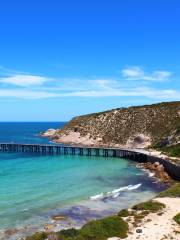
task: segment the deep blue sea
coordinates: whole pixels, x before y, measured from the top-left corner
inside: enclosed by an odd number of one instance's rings
[[[45,156],[23,153],[16,153],[0,152],[0,239],[15,239],[43,229],[46,224],[50,224],[54,226],[54,230],[58,230],[65,227],[78,227],[89,220],[112,214],[121,209],[155,196],[160,191],[166,187],[157,183],[155,178],[149,176],[149,173],[137,168],[134,162],[122,159],[100,157],[72,156]],[[61,128],[65,123],[39,123],[0,123],[0,142],[37,143],[48,143],[48,139],[39,137],[39,133],[50,128]],[[52,216],[58,214],[67,216],[66,220],[58,222],[52,220]]]
[[[40,137],[39,134],[40,132],[45,131],[50,128],[56,128],[54,129],[61,128],[66,123],[62,122],[15,122],[0,122],[0,142],[9,142],[28,143],[49,143],[48,139]]]

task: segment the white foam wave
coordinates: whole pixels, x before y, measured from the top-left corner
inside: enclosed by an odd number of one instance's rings
[[[129,186],[122,187],[118,189],[113,190],[111,193],[119,193],[121,191],[127,190],[128,188],[132,186],[133,185],[127,185]]]
[[[151,170],[146,169],[142,169],[143,171],[147,173],[149,177],[154,177],[155,175],[155,173],[150,171]]]
[[[129,190],[134,190],[139,188],[142,184],[140,183],[141,184],[137,184],[133,186],[131,186],[127,189]]]
[[[116,189],[115,189],[112,191],[105,193],[103,193],[96,195],[90,197],[91,200],[100,200],[106,198],[113,198],[113,199],[118,197],[120,194],[120,192],[125,191],[129,191],[138,189],[142,184],[140,183],[135,185],[130,185]]]
[[[92,196],[90,198],[91,200],[95,200],[100,199],[104,196],[102,192],[101,194]]]
[[[149,177],[154,177],[155,175],[155,173],[151,172],[149,172]]]

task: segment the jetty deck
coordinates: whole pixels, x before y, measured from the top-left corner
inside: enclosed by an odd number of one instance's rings
[[[92,147],[66,146],[54,144],[34,144],[14,143],[0,143],[0,151],[5,152],[22,152],[33,153],[49,155],[72,155],[93,156],[114,157],[130,158],[133,159],[137,158],[137,155],[142,158],[145,154],[135,152],[130,150],[115,148],[104,148]]]

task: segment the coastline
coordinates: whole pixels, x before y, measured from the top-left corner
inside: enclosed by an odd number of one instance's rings
[[[45,137],[55,143],[59,143],[64,145],[67,146],[75,147],[96,148],[102,148],[122,150],[128,151],[136,153],[139,153],[145,156],[146,160],[144,161],[140,161],[140,163],[145,163],[140,166],[145,168],[151,170],[149,171],[156,170],[152,168],[150,164],[155,164],[156,162],[160,163],[161,167],[160,172],[163,173],[165,172],[164,177],[163,175],[156,172],[156,176],[160,178],[161,180],[166,179],[165,182],[169,177],[169,176],[174,179],[180,181],[180,158],[178,157],[171,157],[157,150],[158,149],[149,148],[142,146],[138,148],[133,146],[119,145],[115,144],[115,145],[111,144],[107,145],[108,144],[96,143],[92,144],[92,142],[86,141],[84,143],[84,137],[80,137],[80,133],[78,133],[78,141],[75,136],[75,138],[73,138],[72,134],[77,136],[77,132],[70,133],[70,135],[66,136],[62,135],[61,137],[57,137],[57,131],[59,131],[54,129],[50,129],[45,132],[40,134],[41,137]],[[70,143],[69,139],[72,139]],[[136,161],[136,159],[133,160]],[[89,135],[88,138],[89,140]],[[68,137],[68,141],[67,140]]]
[[[76,238],[76,235],[73,236],[73,232],[79,233],[81,236],[81,230],[85,227],[89,226],[89,231],[93,233],[90,234],[98,234],[93,237],[89,237],[88,239],[96,240],[100,239],[117,240],[123,239],[128,240],[133,240],[137,239],[144,240],[144,239],[153,240],[170,239],[179,240],[180,232],[180,227],[177,222],[175,222],[174,218],[180,211],[180,183],[175,182],[169,188],[162,192],[152,199],[151,199],[146,202],[142,202],[138,204],[127,209],[122,210],[114,215],[97,220],[91,221],[82,227],[77,230],[70,229],[53,232],[52,229],[48,229],[44,232],[38,232],[31,236],[26,238],[26,240],[45,239],[52,239],[47,236],[56,236],[55,240],[56,239],[62,239],[57,236],[64,236],[64,240],[68,239],[73,239],[78,240],[87,238]],[[119,238],[116,234],[114,235],[110,232],[108,237],[97,238],[99,233],[100,235],[102,230],[100,225],[98,224],[102,221],[108,221],[108,219],[114,217],[120,219],[127,224],[128,227],[124,236]],[[98,226],[95,232],[93,230],[96,225],[96,221]],[[162,208],[157,208],[156,204],[164,207]],[[93,228],[91,230],[91,224]],[[36,237],[39,236],[39,238]]]
[[[121,148],[145,154],[151,156],[158,157],[163,159],[168,160],[176,164],[180,164],[180,158],[178,157],[171,157],[159,150],[152,148],[151,149],[147,143],[143,144],[136,144],[138,145],[132,144],[124,144],[126,145],[118,144],[107,144],[103,143],[101,138],[93,139],[89,134],[85,136],[82,137],[79,132],[77,132],[69,131],[68,134],[59,134],[59,130],[53,129],[48,129],[47,131],[40,133],[40,136],[44,138],[48,138],[51,142],[72,146],[92,147],[117,148]]]
[[[122,205],[122,207],[126,207],[134,204],[140,202],[142,197],[145,200],[149,198],[154,196],[154,194],[148,194],[149,190],[153,192],[156,188],[156,184],[152,184],[150,188],[149,182],[150,183],[155,181],[155,179],[151,178],[149,178],[148,173],[144,173],[140,170],[135,170],[135,167],[136,163],[129,160],[123,159],[125,160],[120,161],[117,159],[111,158],[107,161],[106,157],[103,161],[103,158],[98,158],[97,164],[98,164],[104,167],[102,167],[102,172],[100,176],[104,176],[104,180],[103,179],[99,179],[99,181],[103,181],[102,182],[107,180],[114,181],[114,184],[110,188],[106,190],[101,190],[104,188],[100,187],[98,191],[94,191],[94,190],[89,194],[87,194],[87,199],[92,196],[99,194],[103,191],[109,195],[108,191],[111,191],[110,197],[113,201],[112,200],[113,208],[117,206],[116,210],[117,212],[121,208],[121,204],[120,199],[127,205]],[[121,183],[121,180],[122,176],[119,171],[116,171],[116,176],[115,178],[111,180],[111,179],[110,175],[105,174],[105,165],[101,162],[106,161],[104,163],[110,165],[107,169],[111,169],[111,167],[115,168],[116,170],[118,169],[118,165],[124,162],[130,163],[130,166],[128,163],[128,169],[133,168],[134,168],[133,172],[134,174],[132,179],[130,179],[127,183],[126,181]],[[5,229],[7,229],[6,233],[9,234],[15,233],[16,231],[20,230],[24,231],[28,231],[28,226],[30,230],[31,226],[31,221],[29,221],[30,224],[26,224],[27,228],[23,230],[23,223],[19,227],[19,225],[11,227],[11,226]],[[46,223],[51,225],[51,221],[49,222],[51,216],[58,214],[66,215],[66,212],[58,211],[57,212],[55,207],[54,209],[54,213],[52,210],[51,214],[46,215],[46,211],[45,214],[48,218],[44,217],[46,218],[41,229],[43,230],[43,227],[44,229]],[[90,207],[95,204],[97,208],[96,207],[96,211],[97,213],[101,209],[102,203],[106,202],[109,199],[106,199],[106,195],[105,193],[105,198],[100,201],[91,201],[90,199]],[[91,220],[92,213],[95,214],[92,212],[88,212],[90,211],[86,208],[77,208],[77,209],[82,210],[86,210],[81,212],[84,216],[84,220],[86,217],[86,220]],[[113,211],[114,212],[109,211],[109,206],[112,207],[110,205],[106,206],[104,204],[104,210],[106,210],[106,212],[99,212],[99,216],[97,216],[99,219],[99,217],[103,217],[111,214],[115,212]],[[33,221],[34,228],[30,234],[38,230],[39,223],[40,223],[38,218],[35,218],[34,223]],[[118,197],[116,202],[114,202],[114,198],[117,192],[121,192],[121,194],[119,198]],[[134,189],[139,187],[133,185],[142,183],[142,187],[138,190]],[[29,208],[27,204],[24,208],[25,208],[25,215]],[[76,213],[76,208],[71,208],[74,211],[70,211],[70,214],[75,212]],[[85,157],[88,165],[90,159],[87,157]],[[144,191],[147,191],[146,198],[144,198]],[[120,187],[125,188],[124,191],[120,191]],[[52,156],[47,156],[47,158],[52,160]],[[46,228],[51,228],[52,226],[47,225]],[[61,164],[62,161],[56,161]],[[22,158],[23,154],[19,153]],[[36,158],[33,157],[35,162],[36,162]],[[55,159],[59,159],[58,155]],[[132,184],[133,186],[130,187],[129,184]],[[73,164],[74,163],[75,163],[73,159],[72,157]],[[50,168],[48,168],[48,173],[50,170]],[[159,183],[157,183],[157,188],[159,185]],[[42,213],[42,218],[44,215],[42,211]],[[97,170],[97,166],[96,165],[95,169]],[[77,201],[76,200],[75,204],[79,202]],[[78,160],[81,157],[77,157]],[[90,166],[88,166],[88,169],[90,169]],[[56,179],[55,175],[53,175],[55,179]],[[161,191],[159,190],[157,189],[157,192]],[[11,239],[13,239],[14,240],[13,235]],[[78,216],[78,218],[83,216],[81,215],[82,216]],[[121,166],[127,166],[125,165],[127,164],[123,165]],[[59,173],[57,172],[57,173],[59,177]],[[135,181],[131,180],[133,179],[137,181]],[[120,205],[116,204],[118,202]],[[96,214],[94,216],[96,219]],[[85,203],[86,207],[88,206]],[[10,238],[6,238],[4,239],[8,239]],[[26,160],[24,163],[27,162]],[[106,215],[103,214],[108,214]],[[68,225],[71,226],[73,225]]]
[[[44,232],[49,232],[50,230],[53,231],[54,229],[51,223],[46,225],[44,230],[46,231]],[[58,231],[61,229],[57,228],[54,230]],[[152,176],[148,174],[146,175],[149,175],[149,177],[153,177]],[[110,212],[109,211],[108,215],[112,214]],[[143,199],[140,200],[139,198],[138,202],[139,202]],[[70,227],[74,225],[70,225],[67,227],[71,226]],[[9,232],[10,234],[13,232]],[[115,201],[114,204],[116,204]],[[103,216],[104,215],[100,216],[103,217]],[[148,176],[147,177],[145,178],[148,178]],[[17,230],[12,230],[15,231]],[[130,203],[129,205],[131,205]],[[63,215],[64,217],[64,214]],[[8,231],[7,232],[8,234]]]
[[[156,213],[150,213],[146,216],[136,225],[132,224],[133,220],[129,217],[121,218],[127,221],[129,227],[128,236],[124,240],[133,240],[137,239],[142,240],[146,239],[151,240],[171,239],[178,240],[180,236],[180,227],[173,219],[174,216],[180,212],[180,183],[177,196],[173,196],[159,197],[159,195],[151,200],[157,201],[165,205],[165,209]],[[180,159],[178,158],[172,158],[154,149],[133,148],[126,148],[141,153],[146,154],[146,155],[161,159],[171,163],[178,167]],[[70,145],[92,147],[108,147],[110,146],[99,144],[93,144],[86,141],[86,144],[83,144],[71,141],[71,142],[65,140],[59,140],[53,139],[53,142]],[[140,167],[145,169],[150,170],[150,175],[158,177],[161,180],[154,170],[152,162],[150,168],[146,165],[141,164]],[[172,188],[176,183],[171,180],[167,182],[170,184],[168,190]],[[122,238],[114,237],[106,238],[109,240],[118,240]],[[42,136],[45,137],[50,137],[48,136]],[[127,210],[131,210],[131,208]],[[32,238],[28,238],[31,240]],[[139,212],[136,213],[139,214]],[[48,235],[48,230],[47,233]]]
[[[159,159],[159,157],[163,159],[164,160],[168,161],[169,157],[165,156],[167,155],[162,156],[162,155],[156,152],[155,151],[155,155],[154,152],[153,154],[154,150],[147,150],[140,148],[141,149],[137,148],[139,149],[126,148],[127,150],[131,150],[136,151],[141,153],[146,154],[150,156],[158,157]],[[51,231],[54,231],[51,224],[49,226],[48,223],[45,227],[45,229],[41,229],[48,233]],[[16,232],[16,228],[8,233],[8,232],[7,230],[7,234],[9,234],[13,233],[14,230],[14,234]],[[156,216],[152,215],[152,221],[151,221],[154,225],[154,217]],[[173,202],[173,199],[170,199],[169,201],[169,205],[170,204],[172,200]],[[73,227],[73,225],[69,225],[68,228],[71,227]],[[80,146],[80,144],[76,144],[76,146]],[[103,145],[104,147],[108,147],[107,145]],[[150,175],[153,176],[153,175],[151,175],[152,173],[153,174],[153,172],[151,172]],[[91,145],[83,145],[85,146],[89,146]],[[144,166],[140,166],[143,168],[144,168]],[[58,231],[59,231],[59,229],[55,229]],[[127,238],[128,240],[132,238]],[[71,145],[74,145],[73,142]],[[179,204],[179,200],[178,198],[178,202]],[[135,228],[134,231],[136,231]],[[62,218],[64,217],[63,215]],[[14,240],[13,237],[12,239]],[[56,142],[55,140],[54,142]],[[69,145],[71,144],[67,144]],[[92,145],[90,146],[92,147]],[[96,146],[97,148],[97,145]],[[102,148],[102,145],[101,146]],[[146,226],[145,227],[146,229]],[[132,230],[133,232],[133,229]]]

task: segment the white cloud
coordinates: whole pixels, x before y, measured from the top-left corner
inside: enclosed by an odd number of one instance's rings
[[[139,67],[132,67],[130,68],[126,68],[122,70],[122,75],[126,78],[140,78],[144,76],[144,71]]]
[[[7,89],[0,89],[0,97],[6,98],[10,98],[25,99],[41,99],[46,98],[59,97],[59,94],[51,92],[43,91],[39,91],[27,90],[20,88],[22,89],[11,89],[13,90]]]
[[[18,74],[20,75],[15,75],[7,77],[0,78],[0,83],[10,84],[19,86],[24,87],[36,85],[41,85],[50,79],[44,77],[32,75],[22,75]]]
[[[159,89],[149,88],[139,87],[137,88],[123,88],[113,89],[115,88],[109,89],[96,90],[94,89],[85,91],[58,92],[40,91],[22,89],[11,89],[13,90],[5,89],[0,89],[0,97],[7,98],[28,99],[38,99],[51,98],[72,97],[142,97],[154,99],[158,99],[165,100],[169,99],[174,100],[180,100],[180,92],[175,90],[169,89],[165,89],[157,90]]]
[[[94,90],[88,91],[82,91],[74,92],[63,94],[63,96],[83,97],[142,97],[156,99],[163,99],[161,100],[172,99],[176,100],[180,99],[180,92],[175,90],[170,89],[160,90],[152,88],[148,88],[138,87],[140,88],[135,88],[117,89],[113,89],[98,91]]]
[[[138,80],[155,81],[164,81],[168,79],[172,74],[171,72],[167,71],[154,71],[151,73],[145,73],[143,69],[139,67],[130,67],[122,70],[122,74],[125,79],[132,80]]]
[[[157,88],[152,84],[150,85],[154,87],[145,87],[146,85],[143,81],[135,82],[131,81],[131,82],[125,80],[135,80],[158,81],[163,81],[167,79],[171,76],[171,73],[167,71],[154,71],[150,74],[145,73],[143,69],[139,67],[133,67],[129,68],[126,68],[122,70],[123,79],[119,80],[102,78],[97,79],[59,78],[48,78],[36,75],[21,73],[13,73],[0,77],[0,98],[11,99],[39,99],[50,98],[73,97],[125,97],[134,99],[138,97],[149,99],[170,100],[180,100],[180,94],[179,90],[169,89],[163,89]],[[51,80],[50,84],[47,83]]]

